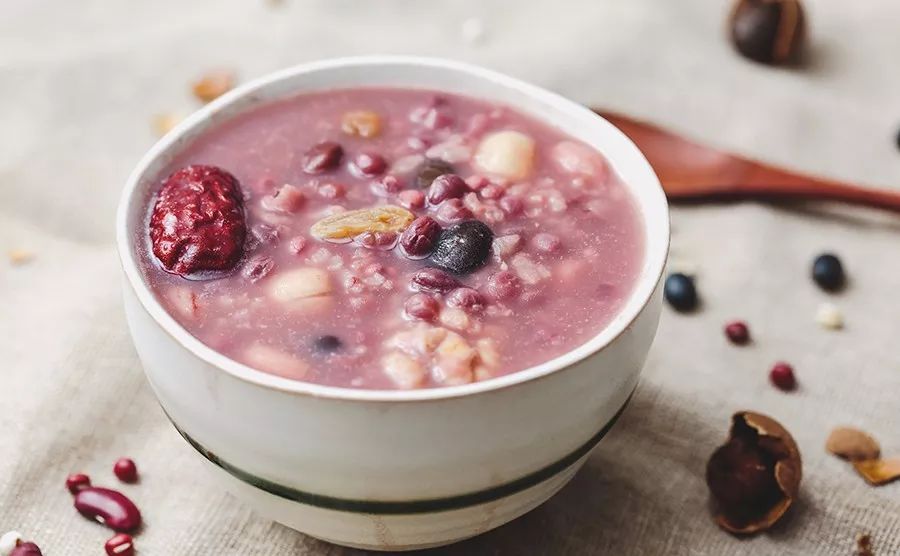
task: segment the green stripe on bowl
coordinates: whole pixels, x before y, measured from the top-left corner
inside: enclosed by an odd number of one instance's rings
[[[252,474],[222,460],[182,430],[172,421],[173,425],[189,444],[212,463],[242,481],[278,497],[325,509],[355,513],[390,515],[419,514],[456,510],[493,501],[507,497],[537,485],[559,473],[590,452],[609,431],[618,419],[631,399],[630,396],[609,422],[586,442],[564,457],[536,471],[515,480],[493,487],[475,492],[441,498],[400,501],[359,500],[334,497],[298,490]]]

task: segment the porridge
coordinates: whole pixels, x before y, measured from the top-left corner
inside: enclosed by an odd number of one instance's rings
[[[191,142],[159,175],[159,184],[147,195],[147,224],[139,241],[144,275],[161,303],[184,328],[214,350],[259,370],[284,377],[335,386],[377,389],[411,389],[471,383],[518,371],[559,356],[595,336],[614,318],[634,289],[643,260],[644,238],[638,205],[599,152],[549,126],[512,109],[462,96],[422,90],[354,89],[306,94],[266,104],[214,125]]]

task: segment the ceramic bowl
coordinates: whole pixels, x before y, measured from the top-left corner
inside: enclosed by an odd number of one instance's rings
[[[159,141],[139,163],[126,184],[117,218],[117,243],[124,271],[124,300],[129,328],[149,382],[173,425],[207,462],[224,487],[261,514],[300,531],[337,544],[384,550],[414,549],[450,543],[488,531],[536,507],[566,484],[620,415],[633,392],[658,323],[661,304],[660,283],[669,241],[667,204],[656,175],[638,149],[614,126],[581,106],[551,92],[498,73],[457,62],[421,58],[382,56],[331,60],[301,65],[249,82],[204,107]],[[570,352],[532,368],[475,384],[410,391],[353,390],[293,381],[257,371],[217,353],[193,337],[166,312],[143,280],[135,243],[144,233],[145,205],[163,167],[198,134],[220,122],[261,103],[308,91],[359,86],[379,86],[436,89],[503,103],[542,120],[599,149],[634,193],[642,214],[646,236],[646,256],[637,285],[619,315],[594,338]]]

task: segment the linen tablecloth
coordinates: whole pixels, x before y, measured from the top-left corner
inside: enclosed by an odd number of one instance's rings
[[[804,71],[777,70],[748,63],[733,54],[722,32],[728,2],[713,0],[577,0],[545,2],[381,0],[192,1],[6,0],[0,6],[0,249],[31,252],[25,265],[0,259],[0,532],[15,528],[39,543],[47,555],[98,555],[110,533],[78,516],[62,483],[69,471],[84,471],[109,484],[111,461],[125,454],[139,462],[142,483],[121,488],[142,507],[147,525],[136,541],[143,556],[352,554],[260,518],[209,482],[199,458],[169,425],[144,379],[124,323],[113,234],[114,210],[127,173],[156,138],[150,124],[154,114],[195,110],[188,83],[211,68],[233,69],[244,80],[302,61],[347,54],[414,53],[465,59],[504,71],[583,101],[655,121],[712,144],[794,168],[882,187],[900,187],[900,155],[893,139],[900,124],[900,2],[808,0],[812,61]],[[900,321],[900,221],[896,216],[809,204],[776,206],[746,203],[673,209],[673,266],[695,266],[704,308],[694,316],[666,311],[634,402],[569,487],[539,509],[497,530],[435,554],[548,554],[853,555],[857,533],[871,533],[877,555],[900,554],[900,483],[873,489],[822,447],[828,431],[837,424],[859,425],[880,439],[886,453],[900,454]],[[769,533],[741,541],[717,529],[709,516],[703,472],[708,455],[724,437],[732,411],[754,409],[777,417],[795,435],[805,461],[802,494],[791,516]],[[848,290],[835,298],[818,291],[807,277],[811,258],[825,248],[841,254],[851,279]],[[766,370],[776,359],[794,363],[801,388],[782,394],[767,383]],[[843,308],[848,325],[841,331],[824,331],[813,322],[817,306],[827,298]],[[731,317],[749,321],[756,342],[744,349],[727,345],[720,328]]]

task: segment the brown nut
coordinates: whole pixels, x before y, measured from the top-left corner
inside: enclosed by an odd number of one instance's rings
[[[780,65],[800,62],[805,36],[805,15],[799,0],[738,0],[729,20],[731,39],[738,52],[749,59],[765,64]]]
[[[850,460],[868,460],[877,459],[880,455],[880,447],[877,441],[873,437],[861,430],[850,427],[837,427],[830,434],[826,442],[826,450],[831,453],[839,457]]]
[[[733,415],[729,439],[713,453],[707,465],[706,480],[716,504],[715,519],[719,526],[733,534],[751,534],[768,529],[783,516],[798,495],[802,472],[801,456],[793,437],[777,422],[768,416],[743,410]]]
[[[382,120],[378,113],[367,110],[349,111],[342,116],[341,125],[341,129],[345,134],[365,138],[373,138],[380,134],[382,127]]]
[[[854,461],[853,464],[857,472],[870,484],[876,486],[880,486],[891,482],[900,478],[900,457],[894,457],[894,458]]]
[[[234,74],[228,71],[213,71],[203,76],[192,84],[192,91],[195,97],[204,102],[210,102],[233,88],[235,80]]]

